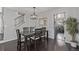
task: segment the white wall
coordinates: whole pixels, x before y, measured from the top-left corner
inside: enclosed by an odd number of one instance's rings
[[[16,35],[15,22],[14,20],[17,16],[16,12],[14,12],[8,9],[4,8],[4,14],[3,18],[4,22],[4,40],[11,40],[16,39]]]

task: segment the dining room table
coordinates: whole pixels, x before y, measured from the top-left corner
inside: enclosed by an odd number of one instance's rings
[[[30,44],[31,42],[30,36],[31,37],[35,35],[35,31],[32,32],[24,33],[22,31],[21,35],[24,36],[25,41],[24,42],[24,49],[26,52],[27,44],[28,41],[27,41],[29,37]],[[47,33],[47,45],[48,43],[48,30],[44,31]]]

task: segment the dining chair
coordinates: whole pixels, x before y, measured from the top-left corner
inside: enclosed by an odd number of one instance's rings
[[[34,27],[30,27],[30,32],[34,32]]]
[[[20,51],[21,51],[22,48],[24,48],[24,41],[21,37],[21,34],[19,29],[16,30],[17,36],[17,50]],[[23,45],[23,46],[22,47],[22,45]]]
[[[44,38],[46,37],[46,27],[42,27],[44,28],[41,28],[42,34],[41,33],[41,38],[45,37]]]
[[[42,27],[41,30],[41,34],[40,39],[41,37],[41,42],[45,44],[46,42],[46,40],[45,40],[47,36],[46,31],[46,27]]]
[[[23,27],[23,33],[26,34],[30,32],[30,27]]]
[[[31,39],[28,37],[24,39],[27,41],[27,50],[30,50],[31,43]],[[26,34],[30,33],[30,27],[23,27],[23,34],[24,34],[28,35]],[[32,27],[31,28],[32,30]]]
[[[32,38],[30,39],[34,41],[34,46],[36,51],[37,45],[37,40],[40,39],[41,31],[41,29],[35,29],[35,35],[29,38]]]

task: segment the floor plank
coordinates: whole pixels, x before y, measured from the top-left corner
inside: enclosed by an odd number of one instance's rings
[[[37,49],[35,50],[34,48],[34,44],[31,45],[30,51],[75,51],[79,51],[79,48],[72,48],[70,45],[66,44],[62,46],[59,46],[56,40],[51,39],[49,39],[48,46],[46,41],[44,42],[45,41],[39,42],[41,41],[37,41]],[[17,41],[15,40],[13,41],[7,42],[3,44],[0,44],[0,51],[17,51]]]

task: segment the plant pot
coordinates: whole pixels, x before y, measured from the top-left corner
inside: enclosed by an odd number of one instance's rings
[[[75,42],[71,42],[71,46],[75,48],[77,47],[77,43]]]
[[[66,43],[62,40],[57,40],[58,45],[60,46],[64,46],[65,44]]]

